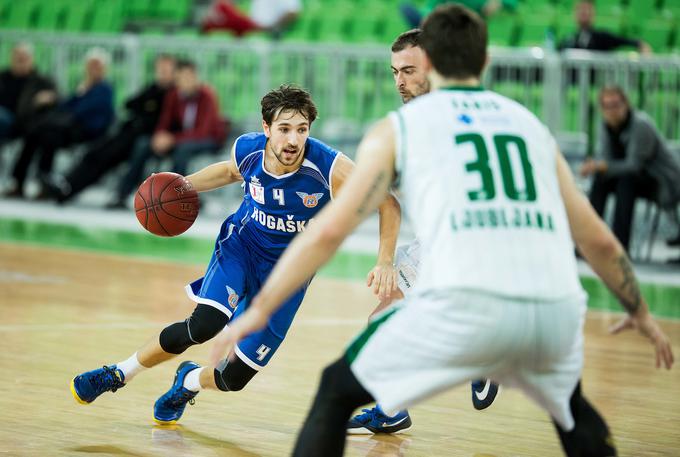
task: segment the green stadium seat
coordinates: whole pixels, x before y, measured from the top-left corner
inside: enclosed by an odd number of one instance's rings
[[[661,19],[649,19],[642,24],[639,35],[641,39],[650,44],[654,52],[661,53],[670,51],[672,48],[672,40],[674,36],[674,31],[673,24],[669,21]]]
[[[16,1],[11,3],[8,10],[6,22],[2,25],[7,28],[14,29],[29,29],[34,27],[39,5],[41,4],[41,2],[30,0],[25,0],[21,1]]]
[[[121,0],[99,0],[96,4],[93,10],[89,26],[89,30],[93,32],[100,32],[107,33],[120,31],[122,28],[122,4]]]
[[[313,15],[307,14],[303,14],[284,32],[283,39],[289,41],[314,41],[313,37],[318,36],[318,29],[319,23],[318,18]]]
[[[6,24],[7,16],[9,12],[9,10],[11,6],[14,2],[14,0],[0,0],[0,24]]]
[[[619,16],[623,14],[625,3],[621,0],[595,0],[596,8],[596,14],[597,12],[596,23],[599,19],[600,15],[605,16]]]
[[[36,29],[43,30],[57,30],[61,28],[63,23],[66,8],[66,4],[59,0],[55,0],[48,2],[44,2],[37,11],[37,16],[35,26]]]
[[[546,35],[550,29],[554,35],[555,25],[549,22],[550,18],[546,18],[539,16],[531,16],[522,18],[518,44],[521,46],[543,46],[546,42]]]
[[[390,44],[402,33],[410,29],[409,27],[400,15],[394,13],[387,16],[382,23],[382,27],[378,23],[378,31],[380,42]]]
[[[660,13],[653,1],[649,0],[628,0],[626,8],[626,13],[627,17],[637,22],[650,18],[658,17]]]
[[[93,6],[92,0],[67,0],[65,3],[65,8],[63,26],[63,30],[74,32],[79,32],[85,30],[87,21],[89,20]]]
[[[350,42],[359,43],[370,43],[379,41],[379,34],[381,30],[381,26],[380,22],[371,16],[358,15],[350,20],[349,25],[350,32],[348,37]]]
[[[491,45],[500,46],[512,46],[517,40],[518,27],[517,16],[509,14],[502,13],[493,17],[488,23],[489,41]]]
[[[190,8],[190,0],[173,0],[160,1],[156,3],[154,11],[152,11],[154,17],[156,18],[170,20],[178,22],[182,22],[186,20],[188,16]]]
[[[332,42],[341,42],[345,41],[349,34],[349,18],[346,13],[337,11],[335,14],[325,14],[320,18],[319,27],[319,38],[321,41]]]
[[[124,12],[126,19],[141,19],[150,17],[152,14],[152,0],[136,0],[132,1],[125,1],[126,7]]]
[[[623,15],[602,16],[598,14],[595,20],[596,27],[607,30],[613,33],[618,34],[625,34],[625,23]]]

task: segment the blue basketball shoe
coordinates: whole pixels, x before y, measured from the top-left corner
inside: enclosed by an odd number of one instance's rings
[[[115,366],[117,365],[111,365],[80,374],[73,378],[70,385],[70,390],[76,401],[82,404],[88,404],[92,402],[103,393],[109,391],[114,392],[118,389],[124,387],[124,373]]]
[[[475,409],[480,410],[485,409],[491,405],[497,395],[499,386],[487,379],[488,380],[478,380],[471,383],[472,395],[472,402]]]
[[[379,433],[392,434],[404,431],[411,427],[412,423],[410,416],[407,410],[399,411],[395,416],[389,416],[384,413],[378,404],[373,409],[363,409],[361,413],[348,421],[347,428],[347,434],[374,434]]]
[[[174,424],[181,418],[187,403],[194,404],[194,398],[198,393],[189,390],[183,387],[184,379],[189,372],[201,366],[191,361],[185,361],[178,366],[173,383],[170,389],[157,400],[154,405],[154,420],[158,423],[162,425]]]

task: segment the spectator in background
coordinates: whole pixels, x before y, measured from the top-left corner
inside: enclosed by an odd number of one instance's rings
[[[567,38],[560,43],[558,48],[561,50],[566,49],[581,49],[593,51],[612,51],[625,46],[630,46],[635,47],[643,54],[648,54],[652,51],[650,46],[642,40],[635,40],[615,35],[605,30],[599,30],[594,28],[595,13],[595,6],[593,0],[580,0],[575,7],[575,18],[577,23],[578,29],[574,36]]]
[[[635,201],[640,196],[657,202],[663,207],[669,207],[680,203],[680,165],[670,152],[664,140],[652,121],[645,113],[633,110],[630,106],[625,92],[618,86],[610,86],[602,89],[599,96],[599,101],[604,121],[600,126],[598,152],[598,158],[586,160],[580,170],[582,176],[595,175],[590,194],[591,204],[600,216],[604,216],[607,199],[610,193],[615,193],[616,203],[613,225],[613,232],[628,252]]]
[[[220,116],[217,99],[212,89],[200,81],[195,64],[187,60],[177,61],[175,87],[168,92],[163,103],[160,119],[152,137],[138,140],[130,161],[130,167],[120,184],[116,198],[108,207],[115,208],[125,207],[125,198],[143,181],[146,162],[153,157],[173,157],[172,171],[185,176],[190,159],[201,153],[214,153],[221,148],[226,138],[225,122]]]
[[[50,78],[41,75],[34,69],[33,48],[29,43],[19,43],[12,48],[11,55],[10,68],[0,72],[0,143],[12,138],[20,136],[31,122],[36,120],[38,116],[53,107],[57,100],[57,94],[54,82]]]
[[[514,11],[517,6],[519,0],[456,0],[455,2],[463,5],[473,10],[485,19],[488,19],[503,9]],[[428,0],[426,5],[421,11],[410,3],[402,4],[400,8],[403,15],[406,21],[411,27],[415,28],[419,27],[423,18],[429,14],[438,6],[445,3],[453,3],[452,0]]]
[[[88,186],[100,179],[105,173],[129,158],[137,140],[144,136],[148,136],[152,134],[158,122],[165,96],[174,83],[175,59],[169,55],[161,54],[155,59],[155,80],[138,93],[126,101],[125,106],[129,114],[128,119],[122,123],[116,132],[91,147],[80,162],[64,177],[56,177],[48,182],[46,188],[50,197],[61,203],[71,199]]]
[[[27,130],[23,137],[24,144],[13,171],[14,188],[8,192],[7,196],[22,198],[24,194],[24,184],[29,166],[34,156],[40,153],[38,178],[43,186],[48,179],[51,169],[55,152],[60,148],[86,141],[94,140],[104,134],[114,119],[113,98],[113,90],[111,85],[105,78],[110,58],[107,52],[99,48],[91,48],[85,56],[85,77],[76,90],[65,102],[30,126],[27,126]]]
[[[271,33],[277,39],[284,29],[297,19],[301,11],[302,7],[300,0],[253,0],[251,6],[249,15],[239,11],[231,0],[215,0],[208,14],[201,24],[201,31],[206,32],[214,30],[229,30],[237,36],[241,36],[247,33],[263,31]]]

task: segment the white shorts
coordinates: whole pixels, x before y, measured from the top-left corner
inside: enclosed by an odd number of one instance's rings
[[[569,408],[569,400],[581,376],[583,361],[583,325],[586,307],[585,296],[558,302],[541,302],[510,299],[467,291],[425,293],[417,292],[375,317],[364,332],[360,334],[348,348],[346,356],[356,377],[388,414],[393,413],[449,388],[475,379],[489,379],[506,387],[519,388],[546,410],[566,430],[571,430],[575,424]]]
[[[417,279],[420,260],[420,244],[418,240],[414,240],[410,244],[398,247],[395,256],[395,268],[397,272],[398,287],[405,296],[414,286]]]

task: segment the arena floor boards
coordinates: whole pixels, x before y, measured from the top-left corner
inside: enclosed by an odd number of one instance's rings
[[[243,391],[235,393],[202,392],[181,420],[181,425],[163,428],[152,425],[152,404],[170,386],[177,363],[170,362],[143,373],[128,386],[85,407],[76,403],[69,392],[69,380],[77,373],[122,360],[167,323],[185,318],[193,307],[182,291],[185,283],[203,274],[200,267],[108,254],[0,243],[0,332],[2,336],[0,398],[0,455],[134,456],[175,455],[208,456],[288,456],[316,388],[321,368],[339,355],[350,338],[361,329],[375,301],[360,281],[319,278],[314,282],[293,327],[275,359]],[[583,384],[585,393],[608,420],[622,456],[680,456],[680,366],[668,372],[654,369],[651,345],[633,333],[613,337],[606,330],[619,316],[604,312],[589,312],[586,328],[586,360]],[[504,390],[490,409],[478,413],[471,407],[469,386],[461,386],[411,409],[414,426],[405,434],[396,436],[348,438],[346,456],[561,456],[556,436],[546,414],[516,391]],[[661,322],[673,342],[676,357],[680,356],[680,321],[671,319]],[[209,346],[189,349],[179,360],[207,361]]]

